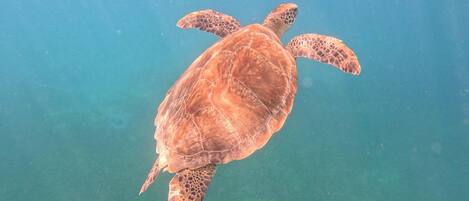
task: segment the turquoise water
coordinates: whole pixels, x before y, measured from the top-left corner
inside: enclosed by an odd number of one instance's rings
[[[261,150],[246,159],[219,167],[205,200],[245,201],[304,200],[339,201],[394,201],[398,200],[455,201],[469,200],[469,51],[469,1],[462,0],[436,1],[412,0],[374,1],[370,0],[332,1],[321,0],[311,1],[297,1],[300,13],[295,24],[283,37],[284,42],[301,33],[316,33],[332,35],[345,41],[358,54],[363,70],[359,78],[344,74],[326,65],[304,59],[298,59],[299,87],[293,110],[283,129]],[[218,39],[202,31],[178,29],[175,24],[179,18],[192,11],[210,8],[235,16],[243,25],[261,21],[280,1],[196,1],[52,0],[1,0],[0,8],[0,200],[10,201],[37,200],[57,201],[68,200],[166,200],[170,175],[165,172],[143,196],[138,196],[138,191],[154,159],[153,120],[157,106],[175,80],[197,56]]]

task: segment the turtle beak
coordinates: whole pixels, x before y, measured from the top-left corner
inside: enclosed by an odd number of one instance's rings
[[[298,6],[296,4],[292,3],[284,3],[282,4],[281,4],[271,11],[264,21],[263,25],[267,27],[273,31],[279,38],[285,33],[294,22],[295,21],[298,10]]]
[[[288,12],[292,13],[291,16],[292,21],[289,22],[289,25],[293,24],[295,19],[296,19],[296,17],[298,13],[298,6],[296,4],[291,3],[287,4],[287,8],[286,6]]]
[[[293,19],[295,19],[298,12],[298,7],[296,4],[292,3],[282,3],[273,10],[271,11],[270,15],[275,17],[272,18],[281,18],[285,15],[287,15]],[[294,23],[293,22],[293,20],[291,23],[287,23],[290,24]],[[267,18],[269,18],[268,16]]]
[[[290,10],[294,12],[296,18],[296,14],[298,13],[298,6],[296,4],[292,3],[282,3],[284,4],[280,4],[277,8],[277,10],[285,12],[286,11],[290,11]]]
[[[294,3],[283,3],[279,5],[278,8],[282,7],[289,8],[297,8],[298,6]]]

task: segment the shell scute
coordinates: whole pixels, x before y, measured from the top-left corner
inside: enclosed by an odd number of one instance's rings
[[[156,122],[158,127],[155,137],[158,143],[157,150],[162,153],[166,163],[160,166],[167,166],[167,171],[176,172],[184,168],[197,168],[210,163],[224,163],[245,158],[265,145],[272,135],[276,131],[282,126],[290,110],[296,88],[296,64],[293,58],[282,45],[275,34],[261,25],[250,25],[222,39],[203,53],[176,82],[159,108]]]
[[[201,136],[200,140],[202,144],[205,151],[219,151],[219,152],[232,149],[237,143],[236,132],[234,129],[220,129],[220,127],[226,127],[226,128],[230,126],[224,118],[223,115],[212,106],[211,106],[206,110],[204,110],[201,114],[194,117],[197,125],[200,130]]]
[[[177,145],[185,145],[183,146],[175,146],[173,147],[171,146],[174,151],[187,155],[192,155],[190,154],[198,153],[203,151],[203,148],[200,142],[200,134],[196,126],[191,122],[192,118],[188,117],[181,119],[180,126],[175,130],[174,135],[173,134],[170,143],[168,144]]]
[[[279,108],[278,108],[284,101],[289,90],[288,75],[279,67],[270,62],[265,56],[252,49],[246,49],[246,52],[239,53],[244,57],[232,72],[234,79],[239,80],[239,83],[249,90],[253,96],[257,98],[272,114],[277,112]]]
[[[265,126],[265,121],[270,114],[269,110],[255,94],[243,84],[235,79],[231,79],[225,84],[217,86],[213,91],[218,95],[212,97],[213,104],[222,111],[230,122],[234,129],[237,130],[237,134],[242,141],[250,140],[254,140],[252,136],[258,133],[254,130]]]

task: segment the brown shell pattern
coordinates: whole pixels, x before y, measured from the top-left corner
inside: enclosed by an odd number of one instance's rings
[[[233,160],[243,159],[265,145],[273,133],[281,128],[292,106],[294,96],[296,92],[296,65],[295,60],[291,55],[281,44],[277,36],[270,30],[260,25],[249,25],[217,42],[200,56],[175,83],[159,107],[157,117],[155,121],[157,128],[155,135],[157,142],[157,152],[166,156],[168,172],[176,172],[184,168],[194,169],[210,163],[227,163]]]

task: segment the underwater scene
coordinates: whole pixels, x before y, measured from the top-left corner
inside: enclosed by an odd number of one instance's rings
[[[0,5],[0,201],[91,201],[166,200],[243,201],[285,201],[289,200],[350,201],[469,201],[469,1],[381,0],[318,0],[272,1],[78,0],[1,0]],[[148,190],[138,195],[149,171]],[[155,151],[155,128],[158,135],[159,159]],[[161,103],[159,119],[154,121]]]

